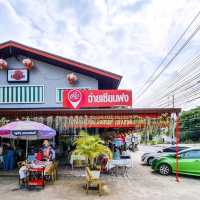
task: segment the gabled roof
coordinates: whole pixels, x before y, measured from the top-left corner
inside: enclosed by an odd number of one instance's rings
[[[119,85],[122,78],[122,76],[113,73],[100,69],[93,67],[89,65],[85,64],[72,60],[56,55],[47,52],[34,48],[30,47],[14,41],[8,41],[0,44],[0,57],[5,59],[9,57],[14,56],[23,55],[28,57],[34,59],[48,63],[54,65],[67,69],[71,70],[75,72],[91,76],[99,81],[99,88],[102,89],[114,89],[118,88]]]

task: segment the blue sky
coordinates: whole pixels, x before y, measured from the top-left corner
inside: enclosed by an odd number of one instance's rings
[[[97,0],[36,0],[32,1],[22,0],[0,0],[0,42],[4,42],[8,40],[13,40],[53,53],[76,60],[107,70],[123,75],[123,80],[120,86],[122,88],[129,88],[133,90],[134,96],[140,92],[145,81],[151,74],[173,44],[181,34],[199,10],[200,4],[200,0]],[[165,72],[155,84],[137,104],[137,106],[144,106],[148,105],[148,100],[154,98],[156,89],[161,84],[177,74],[181,63],[191,58],[198,50],[200,37],[196,36],[191,44],[171,66]]]

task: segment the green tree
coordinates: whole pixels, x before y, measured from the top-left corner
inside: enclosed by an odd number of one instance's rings
[[[180,124],[181,136],[181,140],[184,141],[191,140],[197,142],[195,141],[200,141],[200,107],[197,107],[197,108],[182,112],[180,116]]]
[[[89,135],[87,132],[83,131],[80,132],[80,137],[78,137],[74,142],[74,146],[75,144],[76,148],[73,153],[76,155],[79,155],[84,156],[88,159],[89,165],[92,169],[94,166],[94,162],[97,157],[101,155],[105,155],[109,157],[110,160],[112,157],[112,153],[110,149],[104,145],[104,141],[97,135],[93,136]]]

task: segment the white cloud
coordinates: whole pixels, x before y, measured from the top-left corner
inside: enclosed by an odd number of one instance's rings
[[[161,0],[78,0],[56,0],[58,1],[45,0],[42,5],[40,0],[31,1],[21,0],[0,0],[0,43],[12,39],[35,47],[73,59],[81,61],[113,72],[122,74],[124,78],[120,86],[122,88],[132,88],[134,93],[139,93],[142,86],[145,81],[155,69],[172,45],[184,30],[199,9],[199,0],[169,0],[165,1]],[[179,58],[163,75],[160,80],[164,81],[174,73],[182,61],[192,54],[190,49],[183,54],[184,58]],[[149,96],[155,95],[149,92],[141,100],[138,105],[148,105]],[[195,50],[199,47],[195,44],[200,40],[197,37],[195,41],[190,47]],[[160,84],[159,80],[151,90],[155,89]]]

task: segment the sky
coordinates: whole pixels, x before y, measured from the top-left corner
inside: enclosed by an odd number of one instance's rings
[[[200,0],[97,0],[33,0],[29,1],[25,0],[0,0],[0,43],[5,41],[12,40],[71,59],[76,60],[106,70],[122,75],[123,77],[120,88],[133,89],[134,106],[139,107],[147,107],[154,99],[160,85],[172,79],[177,74],[181,64],[187,61],[197,54],[199,49],[200,37],[198,33],[190,44],[175,61],[169,67],[148,91],[138,99],[136,98],[141,92],[145,82],[156,68],[176,41],[180,36],[200,9]]]

